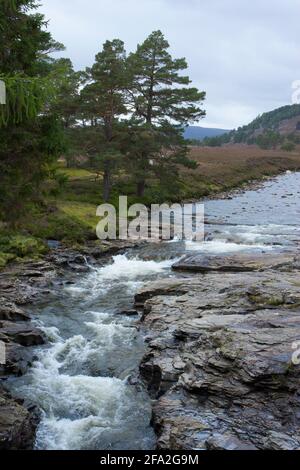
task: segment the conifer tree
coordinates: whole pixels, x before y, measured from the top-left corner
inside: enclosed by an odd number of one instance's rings
[[[103,185],[103,197],[105,201],[109,201],[112,183],[112,174],[114,170],[118,165],[118,161],[120,157],[119,146],[119,140],[120,128],[119,117],[127,115],[126,94],[128,79],[126,71],[126,55],[123,42],[117,39],[110,41],[106,41],[101,52],[97,54],[95,62],[91,69],[86,70],[91,81],[86,86],[82,92],[82,118],[89,123],[90,127],[87,138],[87,145],[89,145],[89,153],[93,156],[95,161],[104,174]]]
[[[152,149],[149,155],[145,147],[140,154],[140,158],[136,160],[140,166],[139,177],[137,181],[137,195],[142,196],[144,192],[146,180],[149,173],[156,170],[161,176],[163,167],[167,168],[166,174],[170,171],[176,173],[176,164],[191,165],[190,161],[186,158],[187,150],[182,135],[182,128],[191,122],[197,121],[206,114],[200,107],[206,95],[190,85],[191,83],[188,77],[180,73],[188,68],[185,58],[173,59],[168,50],[169,45],[161,31],[154,31],[142,44],[138,46],[136,52],[131,54],[128,59],[128,68],[131,78],[130,95],[134,119],[139,119],[141,132],[148,132],[148,137],[145,141],[145,145]],[[160,148],[153,156],[153,148],[154,144]],[[149,146],[149,139],[151,135],[153,140],[153,145]],[[136,153],[135,139],[132,144],[135,149],[132,153]],[[138,138],[140,147],[142,141]]]
[[[2,219],[15,222],[22,213],[28,200],[38,199],[42,189],[42,183],[47,174],[47,169],[49,165],[57,156],[62,146],[61,141],[59,124],[55,117],[47,112],[46,105],[49,101],[53,86],[49,76],[53,61],[48,57],[49,52],[62,49],[62,45],[54,41],[50,33],[46,31],[47,23],[42,14],[34,12],[38,5],[36,0],[5,0],[0,3],[0,78],[6,85],[7,97],[5,105],[0,105],[0,215]]]

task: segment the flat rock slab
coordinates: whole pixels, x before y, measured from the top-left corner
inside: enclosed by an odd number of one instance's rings
[[[201,254],[195,254],[191,255],[188,255],[172,266],[173,270],[182,271],[188,271],[204,273],[211,272],[246,272],[261,271],[269,269],[277,269],[287,267],[295,262],[295,256],[290,254],[283,255],[267,254],[240,254],[228,256],[208,256]]]
[[[153,424],[158,436],[158,448],[182,450],[193,449],[232,449],[291,450],[300,449],[300,366],[293,362],[294,345],[300,344],[300,288],[299,271],[295,269],[251,271],[253,272],[193,274],[180,279],[174,278],[147,284],[136,294],[136,302],[139,307],[144,303],[142,322],[147,334],[147,350],[140,367],[141,374],[148,386],[148,390],[155,401],[153,407]]]

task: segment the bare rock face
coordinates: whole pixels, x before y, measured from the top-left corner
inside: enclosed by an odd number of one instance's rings
[[[141,364],[141,373],[155,402],[153,410],[153,423],[158,436],[158,448],[166,449],[300,449],[300,366],[295,365],[292,360],[294,342],[300,342],[300,306],[299,273],[291,269],[280,271],[270,269],[262,272],[249,272],[213,274],[196,274],[191,278],[173,279],[147,285],[137,295],[137,306],[144,302],[143,324],[148,336],[148,350]]]
[[[0,450],[27,450],[32,449],[34,445],[35,433],[38,421],[38,414],[33,410],[29,410],[16,401],[11,398],[7,393],[0,389]]]
[[[289,267],[292,265],[295,260],[294,255],[290,254],[284,255],[272,255],[258,254],[254,255],[244,254],[237,254],[226,257],[208,256],[194,254],[192,255],[188,255],[178,262],[173,265],[173,269],[179,271],[188,271],[205,273],[212,272],[245,272],[262,271],[268,269],[275,269]]]
[[[44,334],[32,325],[30,316],[23,310],[23,306],[32,303],[43,294],[47,293],[51,279],[55,277],[55,270],[50,264],[42,261],[10,266],[8,270],[0,273],[0,340],[5,343],[6,360],[5,364],[0,364],[0,450],[23,450],[32,449],[34,445],[36,430],[39,419],[37,410],[19,400],[12,397],[3,389],[2,383],[5,387],[5,380],[10,376],[19,376],[24,374],[32,363],[34,356],[33,346],[42,345],[46,340]]]

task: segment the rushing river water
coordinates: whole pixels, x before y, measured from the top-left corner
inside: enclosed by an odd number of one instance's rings
[[[144,352],[144,337],[135,327],[136,319],[119,314],[124,310],[132,308],[134,294],[145,282],[175,275],[170,268],[174,261],[190,251],[213,255],[224,255],[239,252],[267,252],[293,250],[300,238],[300,173],[284,175],[264,184],[261,188],[236,195],[233,199],[209,201],[204,205],[207,219],[205,243],[172,242],[143,246],[136,250],[129,250],[126,254],[115,256],[110,264],[91,269],[88,273],[68,278],[53,290],[46,303],[37,305],[31,312],[37,323],[49,337],[49,344],[36,349],[37,360],[26,376],[10,380],[10,387],[17,394],[38,405],[42,411],[42,419],[37,433],[36,449],[151,449],[155,447],[155,436],[150,426],[151,412],[150,399],[141,385],[133,380]]]

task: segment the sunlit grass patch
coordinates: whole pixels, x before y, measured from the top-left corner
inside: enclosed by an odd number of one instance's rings
[[[93,204],[81,202],[69,201],[61,201],[57,203],[57,207],[64,213],[72,218],[78,220],[82,224],[95,231],[97,223],[100,221],[96,216],[96,212],[97,206]]]
[[[75,179],[89,179],[93,180],[97,179],[101,179],[101,175],[91,170],[88,170],[80,168],[61,168],[60,170],[59,168],[59,173],[66,175],[70,180]]]

